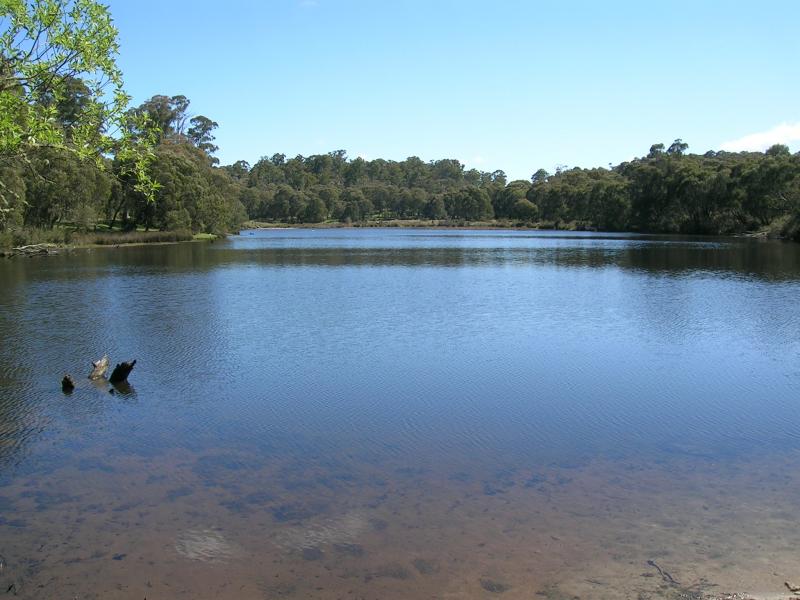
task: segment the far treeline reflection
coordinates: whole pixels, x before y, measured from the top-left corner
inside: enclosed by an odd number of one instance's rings
[[[668,146],[654,143],[645,156],[607,168],[559,168],[554,174],[538,168],[528,180],[508,181],[502,169],[491,172],[468,169],[455,158],[426,162],[415,156],[401,161],[349,159],[344,150],[305,157],[274,154],[251,165],[242,160],[219,167],[213,133],[218,124],[205,116],[188,118],[189,100],[184,96],[155,95],[132,112],[148,115],[159,131],[151,173],[159,185],[154,203],[134,189],[133,183],[113,176],[120,168],[117,160],[110,161],[108,173],[53,148],[37,149],[29,165],[6,163],[0,166],[0,178],[12,193],[3,227],[53,228],[66,222],[87,230],[102,222],[114,227],[221,233],[235,230],[248,220],[293,224],[326,222],[359,223],[394,219],[448,222],[493,222],[505,225],[536,225],[547,228],[697,234],[724,234],[766,230],[800,241],[800,153],[792,154],[786,145],[774,145],[764,152],[710,152],[700,155],[687,153],[688,144],[678,139]],[[64,127],[69,127],[69,101],[63,102]],[[44,170],[49,176],[44,179],[36,175]]]

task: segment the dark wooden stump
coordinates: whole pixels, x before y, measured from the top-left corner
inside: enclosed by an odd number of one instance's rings
[[[118,384],[126,381],[130,373],[133,369],[136,363],[136,360],[128,362],[123,362],[116,365],[108,381],[113,384]]]
[[[69,374],[65,374],[61,382],[62,386],[62,392],[66,394],[71,394],[75,387],[75,383],[73,379]]]

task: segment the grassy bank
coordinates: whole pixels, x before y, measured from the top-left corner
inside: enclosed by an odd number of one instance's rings
[[[157,243],[161,244],[194,241],[213,241],[220,236],[204,233],[194,234],[190,231],[148,231],[140,230],[130,231],[112,230],[104,227],[94,231],[80,231],[70,226],[61,226],[51,229],[23,228],[0,232],[0,252],[9,255],[18,254],[18,249],[35,246],[53,249],[100,247]]]
[[[147,232],[135,231],[129,232],[96,232],[74,235],[72,239],[72,244],[79,246],[97,246],[120,245],[155,243],[172,243],[192,240],[194,237],[190,231],[149,231]]]

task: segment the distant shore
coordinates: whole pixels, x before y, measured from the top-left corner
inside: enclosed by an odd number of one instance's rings
[[[504,230],[535,231],[600,232],[596,227],[576,221],[555,223],[551,222],[524,223],[502,220],[480,221],[430,220],[413,220],[387,219],[347,223],[332,221],[317,223],[295,223],[248,221],[242,224],[241,230],[316,229],[373,228],[437,229],[468,230]],[[769,227],[765,227],[759,230],[728,234],[708,234],[709,237],[741,237],[800,241],[800,238],[792,237],[792,233],[796,236],[796,232],[787,232],[784,227],[785,223],[781,222]],[[671,235],[663,232],[613,231],[603,231],[603,233],[611,233]],[[678,235],[701,235],[699,234],[674,234]]]
[[[597,231],[596,228],[587,227],[577,223],[523,223],[499,220],[482,221],[401,219],[388,219],[384,220],[370,220],[350,223],[334,221],[329,221],[318,223],[293,223],[249,221],[242,224],[241,229],[246,230],[286,229],[290,228],[313,229],[369,228],[398,228],[419,229],[424,228],[451,229],[494,230],[552,230],[575,231]]]
[[[71,250],[198,242],[212,242],[224,238],[226,234],[194,233],[187,231],[92,231],[83,233],[55,228],[51,230],[32,229],[26,232],[11,244],[0,245],[0,257],[29,256],[55,254]],[[473,221],[451,220],[395,219],[376,219],[356,222],[329,221],[317,223],[297,223],[248,221],[241,224],[239,231],[295,229],[339,229],[382,228],[413,229],[542,231],[587,232],[599,232],[597,228],[582,222],[549,222],[523,223],[507,220]],[[706,237],[740,237],[794,241],[800,241],[800,232],[795,228],[788,228],[785,219],[761,230],[721,235],[710,234]],[[643,234],[670,235],[662,232],[602,231],[611,234]]]

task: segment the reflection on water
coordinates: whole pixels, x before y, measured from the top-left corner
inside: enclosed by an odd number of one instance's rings
[[[363,597],[723,598],[727,592],[780,599],[784,580],[799,580],[797,553],[800,468],[800,247],[749,240],[475,231],[286,230],[247,233],[223,243],[112,249],[0,262],[0,587],[22,597],[172,598]],[[128,391],[87,381],[90,363],[106,352],[114,362],[137,358]],[[60,392],[60,378],[70,371],[79,385],[69,397]]]

